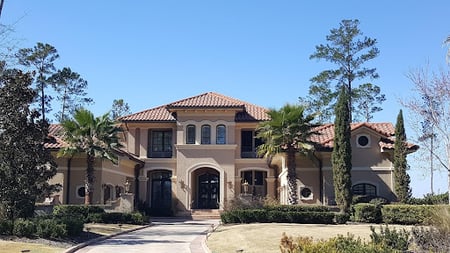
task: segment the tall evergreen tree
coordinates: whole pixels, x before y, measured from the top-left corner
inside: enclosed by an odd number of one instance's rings
[[[55,115],[56,119],[61,122],[69,118],[76,110],[81,108],[85,105],[94,102],[91,98],[86,97],[87,93],[86,91],[88,84],[88,82],[82,78],[78,73],[74,72],[69,68],[66,67],[61,70],[59,70],[49,79],[52,85],[57,94],[56,100],[61,103],[59,111]]]
[[[407,153],[406,135],[404,125],[402,110],[401,109],[398,115],[395,130],[394,155],[393,161],[394,173],[394,178],[395,182],[394,187],[398,202],[405,203],[411,198],[410,178],[407,172],[408,166],[406,157]]]
[[[348,90],[344,87],[342,87],[338,98],[338,102],[335,109],[335,115],[336,113],[334,129],[335,134],[334,139],[334,144],[332,154],[332,162],[333,178],[336,202],[342,212],[345,213],[349,212],[352,198],[351,185],[352,185],[351,176],[352,162],[351,164],[352,157],[350,119],[350,110],[348,102]]]
[[[39,122],[40,114],[36,111],[29,108],[36,95],[35,91],[30,87],[32,80],[31,74],[25,74],[18,70],[4,70],[0,78],[0,144],[0,196],[0,203],[3,214],[7,219],[13,220],[20,217],[28,217],[33,216],[36,200],[56,190],[56,186],[48,184],[48,180],[56,174],[56,165],[49,151],[45,148],[42,140],[42,136],[47,134],[48,125]]]
[[[359,20],[342,20],[338,29],[331,29],[330,34],[325,37],[329,43],[316,46],[316,52],[311,55],[309,59],[315,59],[328,61],[337,67],[323,71],[311,79],[312,83],[309,90],[309,95],[305,98],[300,98],[300,102],[306,105],[313,110],[321,112],[320,119],[322,122],[331,120],[333,115],[332,112],[341,87],[345,87],[349,95],[347,100],[350,110],[350,123],[352,120],[352,111],[357,112],[362,109],[357,107],[352,104],[352,99],[362,95],[357,94],[361,91],[372,94],[374,90],[368,89],[364,86],[360,86],[355,88],[355,81],[367,78],[374,79],[379,77],[375,68],[368,68],[364,66],[369,60],[373,59],[379,55],[379,51],[376,45],[376,39],[365,37],[359,28]],[[380,104],[383,101],[375,101]],[[378,89],[380,87],[373,85]],[[379,94],[373,94],[372,97]]]
[[[113,100],[112,109],[112,114],[111,116],[113,120],[116,120],[118,118],[126,115],[131,114],[131,112],[129,104],[127,103],[122,99],[115,99]]]
[[[17,54],[18,59],[20,64],[28,67],[32,67],[32,71],[36,71],[37,75],[35,82],[35,87],[38,92],[38,102],[42,119],[42,123],[46,121],[46,113],[50,111],[50,104],[52,97],[48,95],[47,91],[47,87],[51,84],[50,77],[55,73],[56,69],[53,62],[59,58],[57,50],[53,46],[39,42],[37,45],[32,48],[28,48],[20,49]]]

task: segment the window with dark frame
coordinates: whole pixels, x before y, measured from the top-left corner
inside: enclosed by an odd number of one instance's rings
[[[196,129],[195,125],[188,125],[186,128],[186,144],[195,144],[196,134]]]
[[[225,125],[218,125],[216,128],[216,144],[226,144],[226,129]]]
[[[377,195],[376,190],[376,186],[368,183],[361,183],[353,186],[352,189],[353,195],[360,195],[371,196],[375,196]]]
[[[202,125],[201,130],[201,144],[211,144],[211,129],[210,125]]]
[[[256,135],[255,131],[251,130],[242,130],[241,133],[241,158],[257,158],[259,157],[257,153],[257,147],[263,143],[261,139],[255,137]]]
[[[172,131],[171,129],[169,130],[150,130],[149,139],[149,143],[150,147],[148,150],[149,152],[148,157],[153,158],[171,158],[172,156]]]

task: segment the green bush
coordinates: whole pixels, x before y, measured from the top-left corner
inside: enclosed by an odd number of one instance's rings
[[[372,243],[378,245],[403,252],[408,251],[409,243],[409,232],[404,229],[398,231],[395,229],[391,229],[386,225],[384,229],[381,225],[380,228],[380,233],[376,232],[373,226],[370,227],[371,231],[372,232],[370,236]]]
[[[442,206],[434,205],[435,206],[429,205],[384,205],[381,210],[383,219],[383,222],[390,224],[400,224],[409,225],[422,224],[426,225],[430,223],[431,219],[433,213],[442,208]]]
[[[329,207],[321,205],[268,205],[263,208],[264,209],[268,211],[273,211],[292,212],[330,212],[330,211]]]
[[[376,223],[380,223],[382,220],[381,210],[380,206],[379,206],[372,204],[362,203],[360,203],[353,206],[354,214],[353,213],[355,222]]]
[[[88,219],[92,222],[100,223],[119,224],[129,224],[140,225],[148,223],[148,217],[138,212],[130,213],[111,212],[109,213],[98,213],[90,214]]]
[[[429,194],[431,193],[423,195],[423,198],[411,198],[409,202],[409,204],[418,205],[439,205],[448,204],[448,193],[438,194]]]
[[[335,213],[334,216],[335,214],[334,218],[334,222],[337,224],[346,224],[347,220],[348,222],[350,218],[350,215],[346,213]]]
[[[47,238],[51,239],[62,238],[66,237],[67,235],[66,225],[61,223],[56,220],[58,219],[37,219],[36,222],[36,236],[40,237],[41,238]]]
[[[72,236],[76,236],[80,235],[83,230],[84,226],[84,220],[82,216],[78,215],[79,216],[59,216],[55,217],[58,223],[65,225],[65,227],[67,231],[66,235],[70,237]]]
[[[105,213],[104,209],[98,206],[86,205],[56,205],[53,210],[53,214],[57,216],[82,216],[84,220],[84,222],[90,222],[89,219],[89,215],[95,213]]]
[[[36,231],[36,226],[34,222],[33,221],[21,218],[14,220],[13,229],[13,235],[17,236],[18,237],[32,237],[35,235]]]
[[[250,223],[259,222],[263,223],[266,222],[287,223],[291,223],[328,224],[332,224],[335,214],[331,212],[316,212],[310,211],[306,212],[282,211],[276,210],[272,211],[268,211],[260,209],[245,209],[241,210],[236,210],[226,211],[221,214],[221,218],[223,223]]]
[[[220,214],[221,220],[224,224],[235,223],[240,223],[239,219],[235,212],[233,211],[225,211]]]
[[[0,220],[0,235],[11,235],[13,231],[13,222],[9,220]]]

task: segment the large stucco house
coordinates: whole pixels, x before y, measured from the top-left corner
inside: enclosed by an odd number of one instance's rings
[[[269,120],[265,108],[213,92],[209,92],[136,113],[120,118],[124,148],[117,151],[119,158],[119,165],[98,160],[96,164],[94,203],[105,204],[113,201],[124,191],[132,192],[140,204],[147,206],[156,214],[190,215],[194,210],[221,210],[231,200],[238,196],[259,196],[277,199],[281,203],[287,203],[287,185],[285,160],[282,155],[275,157],[269,165],[267,159],[258,157],[255,150],[261,142],[255,138],[255,130],[259,122]],[[352,178],[354,194],[378,196],[394,201],[393,184],[393,166],[392,162],[394,126],[390,123],[353,123],[351,127],[352,131]],[[299,154],[297,158],[297,171],[299,198],[300,204],[315,204],[334,205],[334,192],[330,159],[333,146],[334,128],[333,124],[325,124],[316,129],[320,134],[313,137],[312,141],[316,143],[315,151],[306,156]],[[70,158],[58,158],[58,173],[52,181],[63,184],[62,191],[58,193],[60,203],[83,203],[85,161],[81,155]],[[61,128],[57,125],[52,125],[50,135],[52,139],[46,146],[56,151],[65,144],[61,137]],[[419,147],[408,143],[408,148],[412,153]]]

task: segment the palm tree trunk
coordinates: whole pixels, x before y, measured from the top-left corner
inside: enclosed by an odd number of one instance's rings
[[[91,155],[87,154],[87,166],[85,178],[85,205],[92,205],[93,195],[94,171],[94,167],[95,157]]]
[[[287,152],[287,163],[288,171],[287,175],[288,185],[288,204],[290,205],[294,205],[298,204],[297,184],[296,177],[296,163],[295,156],[296,152],[294,148],[290,147],[288,151]]]

